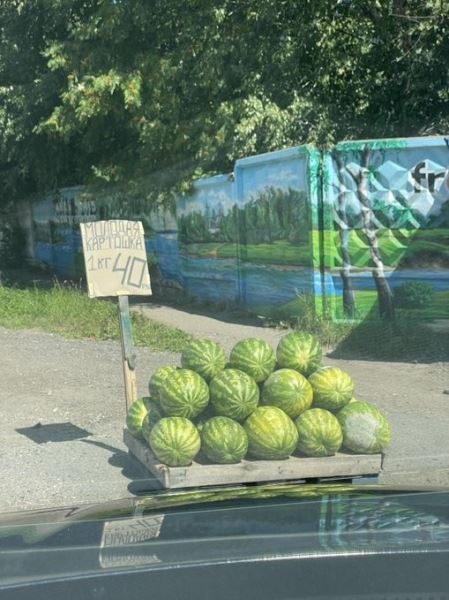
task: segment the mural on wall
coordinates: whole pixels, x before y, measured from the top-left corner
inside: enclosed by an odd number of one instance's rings
[[[84,271],[81,238],[79,230],[79,223],[83,221],[97,220],[98,207],[94,201],[82,201],[82,187],[77,187],[61,189],[48,194],[33,205],[33,216],[34,258],[39,262],[49,266],[58,274],[69,277],[81,277]]]
[[[270,153],[237,161],[234,175],[213,177],[195,182],[192,194],[182,199],[178,208],[178,226],[182,257],[182,269],[186,290],[192,295],[211,300],[237,302],[256,314],[278,316],[293,314],[297,306],[297,297],[300,292],[312,293],[313,273],[309,167],[310,150],[306,148],[294,148],[289,150]]]
[[[449,147],[443,138],[416,139],[357,142],[344,142],[337,145],[332,153],[327,153],[324,158],[324,273],[326,297],[334,319],[362,318],[368,315],[380,315],[388,320],[404,312],[422,319],[449,318]]]
[[[294,315],[298,310],[298,297],[303,294],[313,301],[314,290],[313,231],[312,209],[316,209],[316,190],[311,181],[316,180],[313,171],[315,151],[308,147],[300,147],[239,160],[235,166],[239,231],[239,248],[240,297],[243,303],[256,313],[280,318]]]
[[[84,277],[84,262],[79,225],[81,222],[132,217],[143,222],[147,252],[153,273],[162,281],[167,280],[172,285],[181,278],[178,255],[175,207],[161,204],[152,205],[148,211],[148,201],[141,197],[130,197],[123,191],[110,192],[104,194],[81,187],[72,187],[54,191],[33,204],[33,221],[34,259],[54,269],[57,274],[73,278]]]
[[[334,319],[361,319],[373,314],[389,319],[404,313],[428,320],[449,318],[449,142],[442,138],[413,139],[343,142],[322,154],[312,147],[304,146],[237,160],[233,174],[195,180],[191,194],[171,199],[170,205],[124,190],[101,194],[85,188],[64,189],[48,195],[33,205],[35,259],[50,266],[59,274],[72,278],[82,276],[85,271],[78,223],[89,220],[124,218],[142,220],[152,275],[164,290],[171,287],[189,297],[214,303],[235,303],[256,314],[281,318],[297,315],[305,301],[321,316],[325,310]]]
[[[219,302],[238,302],[237,222],[236,217],[235,192],[233,175],[220,175],[194,182],[191,194],[179,198],[177,211],[178,223],[178,234],[181,256],[181,266],[184,288],[188,295],[194,298]]]

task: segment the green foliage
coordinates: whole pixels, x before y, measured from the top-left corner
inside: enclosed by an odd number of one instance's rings
[[[227,172],[237,157],[310,142],[326,145],[341,139],[391,138],[445,132],[449,124],[447,74],[449,4],[438,0],[319,1],[261,0],[152,1],[56,0],[0,0],[0,185],[11,198],[41,189],[90,181],[124,184],[158,172],[154,187],[188,189],[191,180],[204,174]],[[237,234],[230,224],[227,237]]]
[[[402,285],[395,289],[394,294],[394,300],[396,305],[401,308],[414,309],[424,308],[431,303],[435,292],[432,285],[421,281],[409,281],[402,284]]]
[[[12,221],[0,215],[0,264],[3,268],[8,267],[18,267],[22,265],[24,260],[25,238],[23,231],[14,220]]]

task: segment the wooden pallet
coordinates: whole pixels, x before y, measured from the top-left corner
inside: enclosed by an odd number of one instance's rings
[[[244,460],[237,464],[226,465],[194,463],[187,467],[169,467],[158,462],[151,450],[145,443],[135,438],[125,428],[124,433],[124,442],[133,456],[160,482],[163,487],[169,489],[249,483],[315,479],[327,478],[332,479],[345,479],[363,476],[377,476],[381,469],[382,455],[359,455],[339,453],[331,457],[316,458],[291,456],[287,459],[278,461],[262,460]]]

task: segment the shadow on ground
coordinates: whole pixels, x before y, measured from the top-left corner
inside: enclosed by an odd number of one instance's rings
[[[160,489],[160,485],[158,481],[151,476],[146,470],[131,454],[111,445],[95,440],[82,439],[81,441],[85,443],[94,445],[111,453],[108,462],[111,466],[121,469],[121,474],[126,478],[131,480],[128,486],[128,491],[134,495],[139,495]]]
[[[369,360],[395,362],[412,362],[426,363],[449,362],[449,322],[439,323],[437,328],[434,323],[417,320],[412,311],[408,314],[397,316],[394,320],[390,321],[380,318],[377,312],[373,310],[362,322],[347,327],[347,334],[327,355],[333,358],[351,360]]]
[[[43,425],[39,422],[33,426],[15,429],[18,433],[27,437],[32,441],[38,444],[53,442],[53,443],[80,440],[93,434],[88,431],[79,427],[70,422],[55,423]]]

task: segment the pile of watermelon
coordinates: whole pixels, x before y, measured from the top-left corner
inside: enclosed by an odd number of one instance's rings
[[[320,457],[333,455],[341,449],[349,452],[370,454],[382,452],[390,442],[391,432],[388,420],[374,405],[354,399],[354,384],[349,374],[336,367],[322,366],[322,349],[316,338],[308,333],[292,332],[282,337],[275,352],[266,341],[254,338],[244,339],[236,344],[228,357],[220,344],[209,340],[195,340],[190,343],[181,355],[181,368],[162,367],[153,374],[149,382],[150,397],[141,398],[132,404],[127,416],[127,428],[134,436],[145,441],[159,461],[169,466],[188,466],[198,457],[204,462],[224,464],[237,463],[246,457],[268,460],[285,459],[291,455]]]

